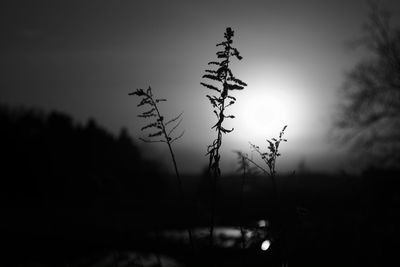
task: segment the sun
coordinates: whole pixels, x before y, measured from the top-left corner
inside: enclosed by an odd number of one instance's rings
[[[303,91],[298,88],[295,81],[284,79],[283,75],[276,75],[273,77],[265,77],[265,79],[253,80],[246,89],[232,108],[232,112],[236,115],[234,126],[238,139],[242,142],[263,142],[267,139],[277,136],[284,126],[288,124],[288,131],[292,137],[298,134],[301,128],[301,122],[307,119],[309,110]]]
[[[282,127],[286,124],[287,118],[287,114],[284,110],[284,103],[282,103],[283,97],[275,93],[259,91],[253,94],[243,97],[240,104],[237,105],[240,110],[240,127],[247,131],[246,132],[255,134],[260,133],[267,133]]]

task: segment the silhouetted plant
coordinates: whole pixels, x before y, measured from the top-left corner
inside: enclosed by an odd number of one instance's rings
[[[276,183],[275,179],[276,173],[276,159],[282,155],[279,152],[279,147],[282,141],[287,143],[287,139],[283,138],[287,125],[285,125],[280,133],[278,138],[272,138],[271,140],[267,139],[268,145],[268,152],[262,152],[259,146],[250,143],[251,149],[256,152],[260,156],[262,160],[267,166],[267,168],[265,168],[256,162],[247,155],[240,151],[236,151],[237,154],[240,160],[239,165],[243,172],[243,178],[246,174],[246,170],[250,170],[250,165],[245,163],[248,162],[252,163],[257,169],[261,170],[264,174],[268,175],[271,179],[274,198],[276,201],[278,196]],[[244,186],[244,181],[242,181],[242,191]]]
[[[182,119],[183,112],[171,119],[164,123],[164,116],[162,116],[158,107],[157,103],[168,101],[165,99],[160,99],[154,98],[151,88],[150,86],[147,90],[139,89],[133,92],[128,95],[135,95],[142,98],[137,107],[145,106],[149,108],[137,117],[148,119],[155,119],[140,129],[143,131],[148,129],[152,131],[148,134],[147,139],[141,138],[139,139],[145,142],[157,142],[166,143],[168,147],[172,160],[174,168],[178,183],[178,189],[180,197],[182,201],[182,205],[185,205],[185,199],[182,182],[178,169],[176,160],[175,155],[172,148],[172,143],[182,137],[185,131],[183,131],[175,137],[172,135],[182,122],[183,118]],[[188,232],[190,245],[193,247],[193,240],[191,228],[187,225],[187,230]]]
[[[277,199],[278,196],[276,182],[275,178],[276,174],[276,162],[277,158],[282,155],[279,152],[279,146],[282,141],[287,142],[287,139],[283,139],[284,132],[288,126],[286,124],[281,131],[278,138],[272,138],[271,140],[267,139],[268,145],[268,152],[262,152],[259,146],[250,143],[252,150],[259,154],[264,163],[267,165],[268,169],[264,168],[255,162],[251,159],[247,157],[247,160],[253,164],[264,173],[268,175],[271,179],[273,187],[274,198]]]
[[[246,156],[242,154],[247,160],[253,164],[264,173],[270,177],[272,184],[273,198],[275,202],[273,214],[275,214],[276,218],[276,223],[281,229],[283,226],[284,222],[281,217],[276,214],[278,212],[279,202],[277,186],[275,178],[276,174],[276,164],[277,158],[281,156],[279,152],[280,145],[282,141],[287,143],[287,139],[283,138],[284,133],[288,125],[285,125],[279,134],[278,138],[267,139],[266,141],[268,142],[267,152],[262,152],[259,146],[250,143],[252,150],[256,152],[260,156],[262,160],[267,166],[267,168],[264,168]],[[284,252],[284,261],[285,261],[283,266],[287,266],[288,257],[287,253],[286,237],[286,233],[284,229],[282,229],[280,235],[282,236],[282,239],[285,245]]]
[[[284,126],[280,133],[278,138],[272,138],[271,140],[267,139],[268,144],[268,152],[263,152],[261,151],[259,146],[250,143],[251,148],[260,155],[261,159],[264,161],[268,168],[268,170],[267,170],[256,164],[257,167],[261,169],[264,173],[266,173],[272,178],[274,178],[276,174],[276,162],[277,158],[282,155],[279,152],[279,148],[280,144],[282,141],[287,142],[287,141],[288,140],[283,138],[284,132],[286,130],[287,126],[288,125]],[[253,164],[255,164],[254,161]]]
[[[209,155],[209,174],[213,177],[214,191],[212,194],[212,204],[210,232],[210,244],[212,247],[213,241],[213,234],[215,215],[215,193],[216,181],[221,174],[219,163],[220,163],[220,155],[219,150],[222,143],[222,134],[230,133],[234,129],[227,129],[223,126],[223,122],[226,118],[233,119],[234,115],[225,115],[225,109],[235,103],[236,98],[228,94],[233,90],[242,90],[247,84],[234,76],[229,66],[229,64],[232,56],[240,60],[242,59],[237,49],[232,46],[233,41],[234,31],[229,26],[225,31],[224,36],[225,40],[222,42],[215,45],[224,48],[216,53],[217,57],[221,61],[212,61],[207,64],[210,65],[215,65],[217,69],[215,70],[209,69],[205,70],[206,74],[201,77],[206,79],[215,84],[201,82],[200,84],[216,93],[216,95],[206,95],[210,102],[213,108],[213,111],[217,118],[217,123],[211,128],[217,130],[217,137],[207,149],[207,155]]]
[[[173,160],[176,173],[179,177],[179,175],[174,155],[171,145],[172,143],[183,136],[184,132],[183,130],[177,137],[172,137],[172,133],[177,129],[182,121],[183,112],[171,119],[164,123],[164,118],[161,114],[158,108],[157,103],[167,101],[166,99],[154,99],[150,86],[146,91],[142,89],[138,89],[134,92],[133,92],[128,95],[135,95],[143,98],[142,99],[141,102],[137,105],[138,107],[148,105],[150,109],[137,116],[139,117],[148,119],[153,118],[156,120],[141,128],[142,131],[148,129],[154,130],[153,132],[148,134],[148,139],[142,138],[138,138],[145,142],[159,142],[166,143],[170,150]],[[172,125],[171,129],[167,130],[167,126],[171,124]],[[157,136],[161,139],[154,140]]]

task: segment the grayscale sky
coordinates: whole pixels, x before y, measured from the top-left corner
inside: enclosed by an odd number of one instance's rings
[[[134,139],[143,135],[139,129],[146,123],[135,116],[141,112],[136,107],[138,99],[127,94],[138,88],[146,88],[151,85],[156,96],[169,99],[160,107],[167,117],[185,111],[182,126],[186,135],[176,143],[177,157],[183,172],[199,172],[207,165],[206,148],[217,134],[209,128],[215,123],[215,117],[205,94],[209,93],[200,83],[208,62],[215,59],[216,43],[222,41],[225,28],[232,27],[235,32],[234,43],[245,59],[232,65],[235,75],[249,85],[245,90],[233,92],[238,101],[229,111],[237,117],[228,124],[235,128],[234,132],[224,136],[222,166],[225,173],[236,170],[236,157],[232,150],[240,150],[250,153],[249,141],[266,147],[265,139],[276,136],[284,125],[288,125],[286,135],[288,142],[282,145],[282,157],[278,163],[278,170],[286,171],[295,170],[301,161],[313,170],[336,171],[346,167],[346,156],[330,138],[332,120],[338,101],[338,90],[343,82],[344,74],[362,57],[362,50],[351,50],[347,44],[362,36],[362,26],[368,11],[364,1],[279,0],[249,1],[156,1],[141,1],[2,1],[0,7],[2,40],[0,44],[1,62],[0,103],[38,107],[48,110],[55,109],[69,113],[82,122],[92,117],[116,134],[125,125]],[[151,148],[149,156],[166,159],[166,166],[170,166],[167,150],[160,144],[141,144],[141,148]],[[400,8],[396,1],[382,1],[397,21]]]

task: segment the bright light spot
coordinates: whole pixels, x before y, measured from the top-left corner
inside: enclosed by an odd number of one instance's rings
[[[221,235],[221,234],[227,237],[232,238],[237,238],[241,237],[241,233],[239,229],[236,229],[228,227],[216,227],[214,230],[216,235]],[[208,232],[208,229],[207,230]]]
[[[265,220],[259,220],[258,222],[258,226],[261,227],[266,227],[267,225],[267,221]]]
[[[269,240],[265,240],[261,245],[261,250],[265,251],[269,249],[267,248],[269,248],[271,244]]]
[[[246,231],[245,236],[247,237],[245,238],[249,238],[253,237],[254,233],[251,231]]]
[[[290,130],[290,136],[300,135],[312,114],[310,111],[311,105],[314,101],[301,86],[300,82],[295,79],[290,79],[281,73],[272,73],[271,75],[260,78],[254,77],[248,87],[246,93],[241,95],[236,103],[232,107],[232,112],[236,117],[231,127],[235,128],[236,133],[245,144],[249,141],[254,142],[258,142],[267,138],[276,137],[286,124]],[[289,130],[285,133],[289,134]]]

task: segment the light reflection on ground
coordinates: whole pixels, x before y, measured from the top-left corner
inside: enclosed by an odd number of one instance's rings
[[[261,250],[265,251],[268,250],[271,244],[270,240],[266,239],[268,240],[263,241],[261,245]]]
[[[120,251],[116,252],[110,252],[97,260],[90,266],[93,267],[126,266],[137,266],[148,267],[152,266],[175,267],[186,266],[182,262],[162,253],[131,251]],[[267,220],[259,220],[254,223],[254,227],[247,227],[242,229],[245,236],[245,249],[251,248],[267,250],[271,243],[267,240],[269,223]],[[222,249],[241,249],[243,245],[243,239],[240,227],[226,226],[218,226],[214,228],[214,245]],[[185,246],[189,245],[187,230],[165,230],[158,233],[153,233],[148,237],[156,243],[161,242],[165,244],[181,244]],[[207,247],[209,243],[209,227],[199,227],[192,230],[197,245]]]
[[[242,248],[243,243],[242,234],[240,227],[224,226],[218,226],[214,228],[214,244],[219,247],[224,248]],[[250,227],[243,228],[245,239],[245,249],[254,246],[259,247],[262,241],[267,237],[269,224],[267,220],[260,220],[255,223],[256,226],[249,228]],[[161,238],[167,240],[171,242],[184,243],[188,244],[189,240],[187,230],[167,230],[163,231],[159,234]],[[193,235],[197,243],[207,245],[209,240],[209,227],[203,227],[201,228],[196,228],[192,229]]]

